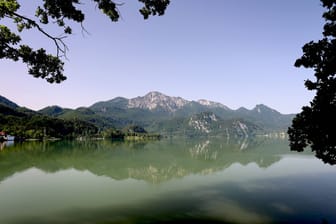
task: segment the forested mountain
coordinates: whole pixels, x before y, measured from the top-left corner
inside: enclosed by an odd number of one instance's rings
[[[3,105],[8,107],[12,109],[15,109],[19,107],[16,103],[15,103],[0,95],[0,105]]]
[[[71,138],[88,135],[93,135],[97,133],[98,129],[95,125],[81,120],[76,119],[72,120],[66,120],[58,118],[47,116],[25,108],[20,107],[16,104],[4,98],[1,98],[0,107],[0,131],[4,131],[12,135],[16,136],[17,140],[20,139],[32,138],[36,139],[51,138]]]
[[[5,98],[0,96],[0,114],[1,118],[0,129],[12,130],[19,125],[21,130],[25,124],[27,129],[36,129],[40,126],[38,133],[39,137],[43,131],[46,122],[52,127],[59,123],[67,124],[66,126],[77,126],[82,127],[84,132],[92,133],[98,130],[103,131],[109,129],[122,129],[131,125],[135,125],[144,128],[148,131],[168,135],[201,136],[221,136],[235,138],[242,138],[251,137],[257,134],[263,134],[276,131],[285,131],[290,124],[294,115],[284,115],[273,109],[261,104],[250,110],[242,107],[236,110],[232,110],[223,104],[202,99],[197,101],[189,101],[179,97],[171,97],[158,92],[151,92],[145,95],[130,99],[119,97],[106,101],[98,102],[89,107],[82,107],[75,109],[69,109],[58,106],[50,106],[38,111],[34,111],[21,107]],[[54,130],[54,135],[59,128],[49,128]],[[72,129],[77,135],[79,130]]]
[[[59,106],[53,105],[55,106],[49,106],[40,110],[39,113],[41,113],[45,115],[55,117],[60,116],[66,112],[69,111],[71,111],[71,109],[66,109]]]
[[[259,126],[266,131],[275,131],[286,130],[290,125],[294,114],[284,115],[273,109],[261,104],[250,110],[244,108],[240,108],[237,110],[233,110],[222,104],[205,100],[193,101],[189,101],[179,97],[170,97],[158,92],[151,92],[142,97],[137,97],[132,99],[128,99],[119,97],[108,101],[96,103],[90,107],[95,113],[104,117],[112,117],[117,120],[127,120],[132,123],[137,123],[146,127],[151,127],[155,131],[162,131],[159,128],[155,129],[156,124],[160,123],[162,128],[164,128],[164,124],[170,123],[170,127],[177,120],[189,120],[192,116],[206,112],[211,112],[223,120],[237,120],[241,119]]]
[[[265,130],[261,127],[251,122],[247,121],[243,119],[227,119],[225,120],[220,117],[212,112],[202,112],[191,116],[186,118],[177,118],[165,121],[155,123],[147,129],[152,130],[160,130],[160,132],[167,136],[174,135],[193,137],[208,136],[215,136],[222,137],[230,139],[234,139],[247,138],[252,137],[258,134],[264,134]]]

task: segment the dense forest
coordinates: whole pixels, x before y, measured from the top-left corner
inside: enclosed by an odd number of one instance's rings
[[[31,110],[17,106],[16,104],[11,104],[11,105],[0,102],[0,130],[10,135],[15,136],[16,141],[17,140],[38,139],[36,140],[59,138],[63,139],[88,138],[102,138],[125,139],[133,140],[144,139],[156,139],[161,136],[154,134],[149,134],[146,130],[139,126],[133,125],[128,126],[122,129],[117,129],[113,127],[102,129],[96,126],[95,124],[75,118],[71,119],[63,119],[47,116]]]
[[[17,139],[32,139],[55,138],[74,138],[80,136],[92,136],[98,134],[98,128],[92,124],[84,121],[78,120],[64,120],[41,115],[37,113],[21,108],[16,110],[5,106],[0,104],[0,129],[8,134],[16,136]]]

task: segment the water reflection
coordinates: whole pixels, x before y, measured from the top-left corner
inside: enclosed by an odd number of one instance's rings
[[[13,145],[14,145],[14,141],[0,141],[0,151],[4,149],[6,148],[4,147],[9,147]]]
[[[228,144],[218,139],[203,139],[198,141],[172,140],[142,143],[130,142],[126,143],[105,141],[89,142],[36,142],[17,144],[5,148],[0,153],[0,223],[156,223],[277,223],[281,222],[292,223],[320,223],[324,219],[331,223],[336,220],[334,209],[336,205],[336,171],[330,166],[325,165],[308,154],[290,153],[285,141],[256,140],[248,142],[248,147],[242,150],[242,144]]]
[[[250,147],[241,152],[241,145],[237,144],[227,144],[220,141],[220,139],[206,139],[197,141],[174,140],[169,140],[157,142],[126,142],[97,141],[79,142],[74,141],[62,142],[33,142],[17,144],[6,148],[0,153],[0,181],[11,176],[16,173],[33,167],[38,168],[46,172],[55,172],[72,168],[79,170],[87,170],[96,175],[103,176],[107,176],[117,180],[132,178],[147,181],[151,183],[157,183],[171,179],[199,173],[212,173],[223,169],[235,163],[246,164],[253,162],[257,164],[261,167],[267,167],[281,159],[281,154],[288,153],[287,148],[281,141],[275,142],[250,142]],[[270,144],[272,148],[270,151]]]

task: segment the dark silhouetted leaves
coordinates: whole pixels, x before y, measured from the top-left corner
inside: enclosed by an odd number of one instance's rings
[[[295,62],[295,67],[302,67],[314,69],[315,80],[309,80],[305,81],[305,85],[308,89],[316,92],[314,99],[310,102],[310,106],[303,107],[302,112],[295,117],[292,124],[288,131],[291,149],[297,151],[303,151],[308,145],[315,152],[317,157],[330,164],[336,164],[336,133],[335,129],[336,125],[336,43],[336,0],[321,0],[323,5],[327,10],[323,15],[326,21],[323,34],[324,38],[317,42],[310,42],[303,46],[303,56]]]
[[[6,26],[0,24],[0,59],[8,59],[16,61],[20,60],[28,66],[28,73],[37,78],[42,78],[51,83],[59,83],[65,80],[63,65],[61,58],[66,56],[67,47],[63,40],[66,36],[63,35],[53,36],[44,30],[42,25],[48,24],[51,26],[56,26],[60,27],[65,35],[72,35],[72,29],[68,22],[70,21],[82,24],[86,16],[79,7],[82,2],[81,0],[43,0],[41,5],[36,8],[35,15],[27,17],[18,13],[20,6],[17,0],[0,0],[0,20],[5,19],[11,19],[16,26],[19,33],[26,29],[34,29],[49,39],[55,44],[56,50],[56,55],[49,54],[43,49],[33,50],[30,46],[20,44],[21,40],[20,36],[14,33]],[[163,15],[169,3],[169,0],[138,0],[145,5],[140,11],[146,20],[151,15]],[[102,12],[114,22],[118,21],[120,17],[118,7],[124,5],[110,0],[92,0]]]

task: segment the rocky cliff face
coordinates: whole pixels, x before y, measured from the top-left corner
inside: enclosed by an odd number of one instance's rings
[[[152,110],[160,110],[170,112],[174,112],[179,109],[188,104],[188,101],[180,97],[170,97],[158,92],[151,92],[142,97],[137,97],[129,100],[128,103],[128,108],[136,108]]]
[[[194,115],[190,118],[189,119],[188,123],[189,127],[190,127],[196,131],[203,132],[201,133],[208,134],[214,131],[215,128],[218,129],[218,124],[217,122],[221,120],[220,118],[213,113],[209,112],[205,112],[203,113]]]
[[[191,135],[203,135],[218,136],[222,136],[228,138],[235,138],[233,139],[242,138],[247,138],[252,137],[263,132],[263,128],[259,126],[247,121],[241,119],[225,120],[215,114],[211,112],[203,112],[203,113],[192,115],[187,121],[187,132]]]

